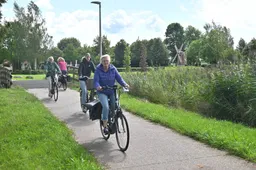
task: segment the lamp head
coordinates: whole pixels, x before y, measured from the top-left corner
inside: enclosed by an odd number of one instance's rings
[[[99,1],[92,1],[91,3],[100,5],[102,3]]]

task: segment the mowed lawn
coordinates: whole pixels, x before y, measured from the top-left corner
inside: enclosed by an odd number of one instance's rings
[[[12,78],[12,80],[43,80],[47,77],[46,76],[45,74],[37,74],[33,75],[25,74],[14,74]]]
[[[23,88],[12,88],[10,89],[0,89],[0,158],[0,169],[7,170],[33,170],[37,169],[44,170],[70,169],[79,170],[94,170],[103,169],[101,165],[97,163],[96,159],[74,140],[72,136],[72,132],[67,128],[65,124],[53,116],[36,97],[31,94],[28,94]]]

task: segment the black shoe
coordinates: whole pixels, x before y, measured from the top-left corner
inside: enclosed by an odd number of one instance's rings
[[[109,130],[106,126],[104,129],[104,133],[105,135],[109,134]]]

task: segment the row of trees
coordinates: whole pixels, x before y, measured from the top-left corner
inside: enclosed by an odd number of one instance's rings
[[[37,61],[43,61],[47,55],[47,54],[53,45],[52,36],[48,35],[47,30],[45,26],[45,19],[43,19],[40,10],[36,4],[32,1],[28,4],[27,9],[19,6],[15,1],[14,6],[14,10],[16,18],[13,22],[5,22],[0,28],[1,35],[0,40],[0,56],[1,56],[0,60],[7,59],[12,61],[14,68],[20,68],[20,63],[27,60],[35,63],[35,67],[37,65]]]
[[[205,32],[203,33],[191,25],[184,29],[182,25],[178,23],[172,23],[168,25],[165,34],[165,39],[155,38],[148,40],[142,40],[138,39],[129,45],[123,38],[112,47],[106,35],[103,35],[103,54],[109,53],[112,58],[112,62],[118,67],[126,67],[128,70],[130,66],[136,67],[140,66],[146,69],[146,66],[167,66],[176,54],[175,44],[178,48],[183,44],[182,50],[186,52],[189,65],[196,65],[200,64],[201,60],[213,64],[221,62],[253,61],[256,55],[256,41],[254,38],[247,44],[242,38],[234,49],[234,42],[229,29],[213,22],[204,26]],[[0,62],[5,59],[11,60],[15,68],[20,69],[20,62],[27,60],[27,61],[34,62],[36,66],[38,62],[45,61],[49,55],[56,57],[63,56],[67,62],[71,62],[80,61],[81,57],[90,52],[95,63],[99,63],[99,36],[95,37],[93,46],[82,45],[78,39],[73,37],[64,38],[58,42],[56,47],[53,46],[52,36],[48,35],[44,20],[38,7],[32,0],[27,6],[27,10],[14,2],[14,10],[16,18],[14,22],[5,22],[0,25]],[[0,0],[0,4],[6,0]]]

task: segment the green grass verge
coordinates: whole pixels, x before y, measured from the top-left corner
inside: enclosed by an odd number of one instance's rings
[[[44,80],[45,78],[45,74],[34,74],[36,75],[28,74],[13,74],[15,75],[11,75],[13,76],[12,80]],[[28,76],[32,76],[33,78],[34,79],[25,78]]]
[[[43,80],[47,77],[46,76],[45,74],[14,74],[11,76],[13,76],[12,80]],[[32,76],[33,78],[34,79],[25,78],[28,76]],[[72,78],[72,74],[68,74],[71,76]]]
[[[52,169],[57,170],[63,169],[90,170],[103,169],[97,162],[95,158],[73,139],[71,131],[66,126],[50,113],[36,97],[28,93],[24,90],[20,88],[13,88],[9,89],[0,89],[0,154],[0,169],[8,170],[12,169],[27,170],[33,169],[48,170]]]
[[[121,97],[121,101],[122,107],[128,111],[138,115],[153,122],[161,124],[165,126],[173,129],[180,133],[194,138],[198,140],[208,144],[214,147],[225,150],[232,154],[236,155],[256,163],[256,129],[246,127],[242,125],[236,124],[226,121],[220,121],[213,119],[204,118],[204,117],[196,113],[186,111],[177,109],[171,109],[162,105],[150,103],[133,97],[124,93]]]

